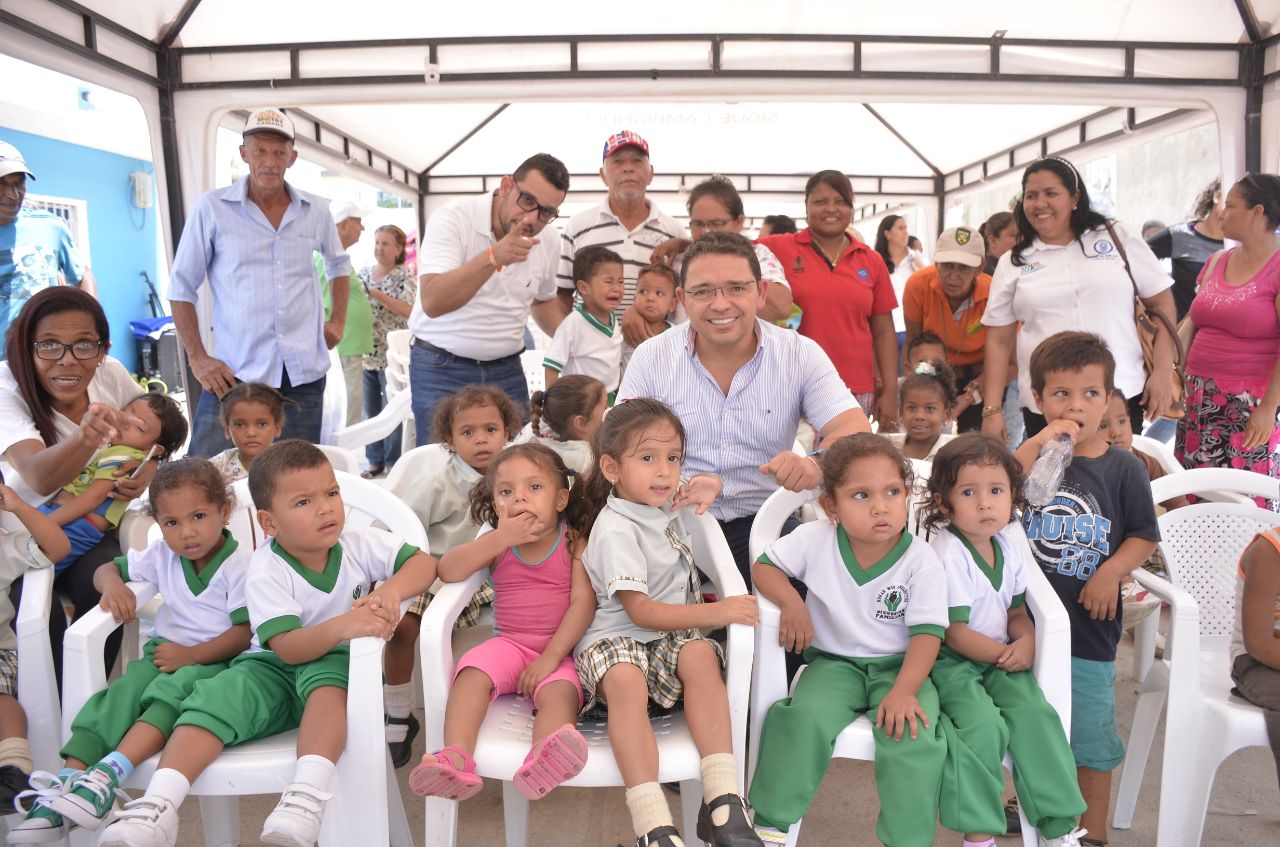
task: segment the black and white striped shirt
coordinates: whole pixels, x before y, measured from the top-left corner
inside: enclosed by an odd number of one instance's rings
[[[652,251],[665,240],[686,236],[684,229],[672,218],[658,208],[654,202],[647,200],[650,212],[648,219],[633,230],[628,230],[612,212],[607,197],[598,207],[587,209],[572,216],[562,230],[561,253],[557,282],[559,289],[574,290],[573,263],[577,251],[589,246],[604,246],[619,254],[623,260],[626,287],[621,307],[623,311],[634,302],[636,280],[640,270],[649,265]]]

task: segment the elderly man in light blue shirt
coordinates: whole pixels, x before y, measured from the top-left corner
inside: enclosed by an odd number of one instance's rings
[[[766,286],[752,244],[737,233],[711,232],[696,240],[686,253],[677,295],[690,320],[642,343],[633,354],[618,393],[618,403],[633,397],[654,397],[672,408],[685,428],[684,473],[715,473],[723,479],[723,493],[710,510],[721,525],[743,578],[751,585],[748,544],[751,522],[766,498],[780,486],[796,491],[816,487],[822,479],[817,460],[791,452],[801,418],[810,422],[824,444],[847,435],[870,430],[867,419],[826,354],[811,340],[756,318],[765,302]]]
[[[218,419],[218,400],[238,382],[259,382],[278,388],[290,401],[282,437],[298,437],[314,443],[319,441],[328,351],[342,336],[345,323],[350,262],[340,241],[326,201],[287,184],[283,174],[297,159],[292,121],[278,109],[260,109],[249,116],[239,152],[250,173],[230,187],[206,192],[198,200],[177,248],[169,290],[175,325],[194,374],[204,390],[197,405],[189,454],[208,457],[231,446]],[[202,343],[197,316],[198,288],[207,277],[213,299],[214,355]],[[324,321],[319,284],[312,259],[313,252],[321,253],[332,288],[334,307],[329,321]]]

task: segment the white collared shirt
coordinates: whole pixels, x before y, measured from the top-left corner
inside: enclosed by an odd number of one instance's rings
[[[1012,265],[1012,250],[1001,257],[994,274],[982,323],[987,326],[1003,326],[1023,322],[1016,343],[1020,405],[1038,412],[1031,391],[1029,360],[1034,349],[1049,336],[1068,330],[1095,332],[1107,343],[1116,362],[1115,384],[1128,398],[1141,394],[1145,385],[1144,365],[1134,319],[1134,291],[1119,252],[1105,227],[1090,230],[1066,245],[1049,245],[1036,238],[1023,254],[1023,266]],[[1118,222],[1112,224],[1125,249],[1140,296],[1148,299],[1173,285],[1147,244]]]
[[[607,196],[599,206],[581,211],[570,218],[563,231],[557,278],[560,289],[574,290],[573,265],[576,252],[588,246],[602,246],[611,249],[623,259],[625,293],[620,308],[625,311],[634,301],[636,283],[639,271],[650,264],[652,251],[660,244],[672,238],[684,237],[685,231],[674,219],[665,213],[651,200],[646,200],[649,210],[649,217],[633,230],[628,230],[611,210]]]
[[[433,319],[424,313],[420,298],[413,303],[408,325],[414,336],[455,355],[486,362],[514,354],[524,349],[524,332],[533,302],[553,299],[556,295],[556,273],[561,238],[555,226],[546,226],[536,237],[538,241],[525,261],[509,265],[493,273],[464,306]],[[427,223],[419,253],[419,275],[446,273],[458,268],[496,243],[492,230],[492,193],[456,200],[433,212]]]
[[[543,364],[564,376],[583,375],[591,377],[603,383],[608,394],[616,393],[620,380],[620,370],[623,345],[622,331],[616,316],[611,312],[609,324],[604,324],[579,306],[574,309],[560,325],[546,353]]]
[[[813,340],[756,319],[758,345],[752,358],[737,371],[726,394],[699,360],[694,347],[695,334],[689,325],[678,326],[642,343],[633,354],[617,396],[618,403],[634,397],[651,397],[671,406],[686,430],[683,472],[687,477],[707,471],[721,476],[724,491],[710,509],[717,519],[727,520],[754,515],[778,484],[758,469],[776,455],[792,448],[801,417],[819,432],[838,414],[860,407],[824,351]]]

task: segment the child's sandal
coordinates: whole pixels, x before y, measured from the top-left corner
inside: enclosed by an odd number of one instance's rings
[[[422,762],[409,775],[409,787],[418,795],[426,797],[437,797],[457,801],[468,799],[480,791],[483,786],[483,779],[474,773],[475,763],[471,756],[459,748],[450,745],[435,753],[425,755]],[[450,758],[449,753],[456,755],[462,761],[462,769],[456,767]]]
[[[514,785],[521,794],[531,800],[540,799],[557,786],[580,773],[587,761],[588,749],[586,739],[571,725],[566,724],[534,744],[524,762],[513,778]]]

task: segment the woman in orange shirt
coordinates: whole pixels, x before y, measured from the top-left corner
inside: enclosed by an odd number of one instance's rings
[[[957,422],[957,432],[980,431],[982,402],[978,394],[986,331],[981,321],[986,305],[991,278],[981,270],[985,257],[985,242],[978,231],[963,226],[945,230],[939,237],[934,257],[935,264],[915,272],[907,280],[903,295],[903,312],[908,340],[923,331],[930,331],[942,339],[947,362],[955,371],[960,392],[954,412]]]

